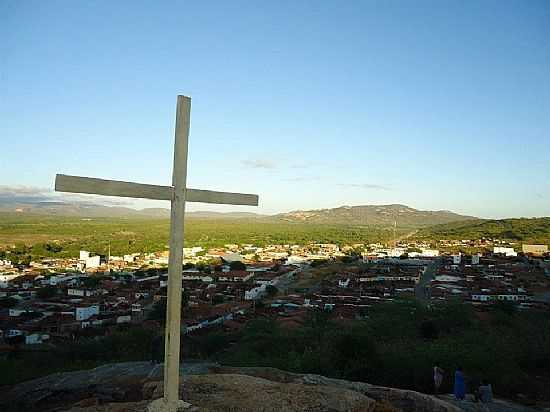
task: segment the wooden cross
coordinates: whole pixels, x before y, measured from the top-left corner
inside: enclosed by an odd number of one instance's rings
[[[161,404],[156,405],[157,410],[176,411],[181,404],[179,393],[181,306],[183,249],[184,245],[184,218],[186,201],[193,202],[258,206],[258,196],[251,194],[230,193],[186,188],[189,128],[191,101],[189,97],[179,95],[177,101],[172,186],[161,186],[66,175],[56,174],[55,191],[162,200],[171,200],[171,208],[167,303],[164,375],[164,397]]]

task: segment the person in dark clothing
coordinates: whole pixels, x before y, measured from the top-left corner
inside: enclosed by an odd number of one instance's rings
[[[478,402],[480,401],[480,395],[479,391],[480,381],[476,376],[474,376],[468,379],[468,387],[472,392],[473,397],[473,401],[477,403]]]
[[[156,364],[161,363],[163,360],[164,348],[164,336],[159,334],[155,336],[152,340],[151,345],[151,363]]]
[[[481,385],[480,385],[478,390],[480,399],[482,403],[491,403],[493,400],[492,386],[489,382],[485,381],[482,381]]]

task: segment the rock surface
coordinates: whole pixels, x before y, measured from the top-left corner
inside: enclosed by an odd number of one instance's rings
[[[187,363],[182,367],[182,399],[193,405],[187,412],[215,412],[219,411],[266,412],[284,411],[289,412],[330,412],[349,411],[382,412],[413,411],[458,412],[463,411],[518,412],[531,410],[524,407],[500,401],[487,406],[470,402],[457,402],[450,396],[435,397],[417,392],[329,378],[310,374],[295,374],[271,368],[229,368],[210,363]],[[63,411],[78,412],[145,412],[150,401],[162,397],[162,367],[145,362],[129,362],[101,366],[92,370],[54,374],[17,385],[10,390],[2,392],[0,399],[0,411],[5,412]]]

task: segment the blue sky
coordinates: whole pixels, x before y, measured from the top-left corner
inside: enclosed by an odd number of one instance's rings
[[[550,2],[546,1],[503,1],[214,2],[0,1],[0,185],[5,190],[25,192],[51,190],[56,172],[159,184],[170,183],[176,94],[192,96],[188,187],[259,193],[261,206],[257,209],[192,205],[192,210],[255,210],[266,213],[347,205],[400,203],[422,209],[444,209],[484,217],[536,216],[550,215]],[[136,207],[169,206],[149,200],[130,203]]]

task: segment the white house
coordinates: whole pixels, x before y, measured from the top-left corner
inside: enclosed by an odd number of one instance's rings
[[[501,247],[495,246],[497,247],[494,247],[493,253],[498,254],[502,254],[509,257],[513,257],[517,256],[517,253],[513,248],[509,247]]]
[[[90,257],[90,253],[89,251],[81,250],[79,254],[79,260],[84,260],[84,261]]]
[[[202,252],[204,249],[201,247],[195,247],[185,248],[184,246],[183,251],[183,253],[184,257],[188,257],[192,256],[193,257],[197,255],[195,254]]]
[[[339,282],[339,287],[342,288],[346,288],[348,287],[350,282],[350,278],[346,278],[348,279],[340,279]]]
[[[184,271],[183,270],[182,279],[185,280],[199,280],[206,283],[210,283],[213,282],[213,277],[208,274],[203,273],[201,272],[197,269],[188,269]]]
[[[245,291],[245,300],[255,300],[263,296],[266,292],[267,284],[263,284],[259,286],[257,286],[249,290]]]
[[[421,250],[420,256],[427,257],[438,257],[439,255],[439,250],[433,249],[421,249]]]
[[[510,293],[508,294],[472,294],[470,298],[474,301],[486,302],[499,300],[500,301],[514,301],[512,302],[521,301],[526,301],[531,299],[528,295],[522,294],[518,294]]]
[[[87,297],[95,295],[97,293],[93,290],[76,288],[70,288],[68,289],[67,290],[67,294],[68,296]]]
[[[40,344],[49,339],[49,335],[47,334],[34,333],[25,336],[25,344]]]
[[[79,321],[85,320],[88,319],[93,316],[99,314],[99,305],[93,305],[89,306],[84,306],[75,308],[75,319]]]
[[[10,308],[8,312],[9,316],[12,317],[17,317],[24,313],[28,312],[27,311],[26,309],[20,309]]]
[[[287,264],[305,264],[309,263],[309,260],[305,257],[294,255],[292,255],[287,258]]]
[[[123,256],[123,261],[127,263],[134,263],[136,256],[135,254],[128,254]]]
[[[119,315],[121,316],[117,316],[116,321],[117,324],[128,323],[132,322],[131,321],[131,315]]]
[[[101,263],[99,254],[95,256],[89,257],[85,262],[86,268],[98,268],[100,265]]]
[[[7,338],[11,338],[16,336],[20,336],[24,334],[23,333],[21,330],[15,329],[11,329],[7,331],[6,336]]]
[[[18,273],[16,274],[0,274],[0,288],[8,288],[9,286],[9,282],[16,278],[20,276],[22,276],[23,275]]]

